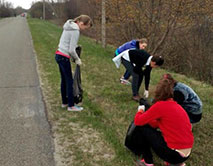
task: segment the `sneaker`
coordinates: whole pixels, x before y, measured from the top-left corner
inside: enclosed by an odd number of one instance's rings
[[[68,107],[68,109],[66,110],[71,111],[79,112],[83,110],[83,107],[81,107],[74,105],[76,106]]]
[[[164,162],[164,165],[167,166],[186,166],[186,164],[184,163],[175,164],[171,164],[167,162]]]
[[[127,80],[122,77],[121,79],[120,77],[120,83],[126,85],[131,85],[131,82]]]
[[[69,105],[67,104],[62,104],[61,107],[63,108],[65,108]]]
[[[139,95],[135,95],[137,96],[133,96],[132,99],[137,102],[139,102],[141,98]]]
[[[150,164],[146,163],[144,159],[140,160],[137,160],[136,162],[136,166],[154,166],[154,164]]]

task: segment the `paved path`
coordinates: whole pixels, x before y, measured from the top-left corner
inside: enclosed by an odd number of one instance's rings
[[[33,48],[30,34],[26,19],[21,17],[9,18],[0,20],[0,166],[54,166],[55,164],[53,155],[54,151],[54,147],[49,125],[46,117],[44,103],[42,99],[41,91],[36,66],[35,56],[33,52]]]

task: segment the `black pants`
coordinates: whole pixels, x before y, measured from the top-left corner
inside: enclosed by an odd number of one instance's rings
[[[128,61],[122,58],[122,63],[126,69],[132,76],[132,90],[133,96],[139,95],[139,90],[143,79],[143,75],[142,73],[140,74],[135,73],[133,70],[134,66]]]
[[[135,130],[131,138],[127,144],[125,141],[125,145],[135,154],[140,156],[141,155],[142,155],[146,163],[153,163],[153,158],[151,150],[152,148],[156,154],[163,160],[168,162],[172,164],[178,164],[183,162],[189,158],[187,157],[183,157],[176,151],[169,148],[164,140],[164,139],[160,132],[155,129],[154,129],[148,125],[144,125],[146,126],[136,126]]]
[[[190,119],[191,124],[192,123],[196,123],[200,121],[202,117],[202,112],[201,114],[197,114],[196,116],[196,114],[192,114],[192,113],[186,111]]]

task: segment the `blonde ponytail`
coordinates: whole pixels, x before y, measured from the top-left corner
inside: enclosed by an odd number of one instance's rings
[[[89,25],[91,27],[93,23],[92,24],[92,19],[87,15],[81,15],[79,16],[75,18],[74,17],[74,22],[83,22],[84,25]]]

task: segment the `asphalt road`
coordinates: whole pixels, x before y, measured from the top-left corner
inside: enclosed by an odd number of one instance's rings
[[[15,18],[0,19],[0,166],[55,166],[54,155],[54,145],[50,129],[50,126],[47,120],[44,103],[42,99],[42,95],[37,71],[35,53],[34,53],[30,34],[26,19],[21,17]]]

